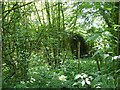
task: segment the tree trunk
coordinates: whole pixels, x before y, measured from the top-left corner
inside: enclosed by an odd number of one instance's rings
[[[80,72],[80,42],[78,42],[78,75]]]

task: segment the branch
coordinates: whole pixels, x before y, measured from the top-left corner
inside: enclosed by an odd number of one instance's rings
[[[7,12],[9,12],[3,17],[5,18],[11,11],[22,7],[28,5],[32,3],[33,2],[29,2],[29,3],[16,7],[15,7],[17,3],[9,10],[7,10],[1,13],[3,14]]]
[[[32,3],[33,2],[29,2],[29,3],[22,5],[18,7],[14,7],[13,5],[12,9],[4,11],[2,14],[6,12],[14,10],[22,7],[28,5]]]

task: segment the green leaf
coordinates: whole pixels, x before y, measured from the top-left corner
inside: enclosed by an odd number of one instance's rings
[[[86,40],[89,41],[93,41],[97,39],[99,35],[100,34],[93,33],[95,34],[93,34]]]

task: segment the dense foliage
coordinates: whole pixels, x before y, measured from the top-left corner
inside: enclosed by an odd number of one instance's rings
[[[34,2],[2,2],[2,53],[2,82],[3,88],[119,88],[120,86],[120,67],[119,69],[120,61],[120,28],[119,29],[120,21],[120,2],[54,2],[51,0],[50,2],[41,0]],[[78,46],[76,55],[78,59],[73,60],[73,55],[72,51],[74,47],[72,49],[70,45],[75,46],[75,42],[70,42],[74,35],[78,35],[84,39],[87,46],[85,46],[81,40],[77,40],[76,47]],[[87,54],[80,58],[80,55],[86,50],[88,50]]]

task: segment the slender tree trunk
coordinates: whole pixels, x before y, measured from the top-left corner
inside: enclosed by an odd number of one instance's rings
[[[97,66],[98,67],[98,71],[102,71],[100,69],[99,59],[97,58],[96,58]]]
[[[58,57],[57,58],[58,62],[56,63],[60,64],[61,60],[60,62],[60,58],[61,46],[61,36],[60,38],[61,34],[61,26],[60,21],[61,23],[60,19],[61,20],[60,16],[60,12],[61,8],[60,7],[61,3],[59,1],[58,3],[58,24],[57,22],[58,26],[58,31],[57,31],[59,35],[58,38],[58,42],[57,51],[57,55]]]
[[[80,42],[78,42],[78,47],[77,45],[78,49],[78,75],[80,72]]]

